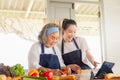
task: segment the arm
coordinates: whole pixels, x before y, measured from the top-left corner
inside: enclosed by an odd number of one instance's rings
[[[88,44],[87,43],[85,39],[83,38],[79,38],[80,40],[80,46],[83,52],[87,53],[85,54],[87,58],[96,69],[97,65],[98,64],[100,64],[96,61],[95,60],[93,56],[89,50]]]
[[[39,60],[40,50],[39,52],[40,48],[39,50],[40,46],[39,48],[40,44],[39,43],[35,43],[35,45],[34,43],[30,49],[28,56],[28,63],[29,69],[36,69],[42,66],[39,65]]]
[[[90,52],[91,51],[86,51],[86,55],[88,59],[92,64],[94,67],[95,69],[99,63],[97,61],[96,62],[94,58]]]
[[[67,69],[69,69],[69,68],[76,73],[79,74],[81,70],[80,66],[76,64],[69,64],[68,66],[67,64]]]

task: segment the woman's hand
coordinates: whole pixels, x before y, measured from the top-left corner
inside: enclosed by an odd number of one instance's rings
[[[95,61],[94,57],[92,55],[89,50],[87,52],[86,50],[86,55],[88,59],[92,64],[94,67],[95,69],[99,63],[100,62]]]
[[[61,70],[57,69],[52,69],[50,70],[54,73],[52,74],[55,75],[60,76],[64,74]]]
[[[95,69],[98,65],[100,63],[96,61],[95,61],[92,62],[92,63]]]
[[[66,66],[69,68],[76,73],[77,73],[79,72],[77,71],[82,69],[76,64],[71,64]]]
[[[40,67],[36,70],[41,71],[39,70],[46,71],[51,71],[51,69],[50,68]]]
[[[44,70],[51,71],[53,74],[54,75],[60,76],[64,74],[61,70],[57,69],[53,69],[42,67],[38,68],[39,71],[42,70]]]

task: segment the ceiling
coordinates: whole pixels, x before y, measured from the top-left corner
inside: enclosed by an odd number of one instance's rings
[[[34,18],[32,19],[36,18],[34,19],[46,18],[45,12],[47,0],[0,0],[0,16],[13,17],[29,18]],[[75,4],[75,15],[77,18],[77,20],[89,20],[94,21],[98,20],[99,9],[99,5],[95,3],[99,1],[100,0],[81,0],[81,3],[77,2]],[[92,4],[88,4],[89,1],[89,3],[91,2]]]
[[[37,35],[40,29],[42,28],[39,26],[43,26],[44,22],[42,22],[46,20],[46,8],[47,0],[0,0],[0,32],[6,33],[13,32],[17,34],[18,34],[25,39],[34,40],[36,40]],[[75,18],[77,21],[79,26],[80,26],[78,30],[82,33],[79,34],[95,34],[99,32],[99,26],[98,21],[99,23],[99,9],[98,0],[81,0],[81,2],[76,2],[74,6],[75,12]],[[54,21],[55,23],[58,22],[59,24],[59,21]],[[90,31],[91,30],[93,31]],[[90,33],[91,32],[93,33]]]
[[[75,3],[75,12],[76,16],[75,14],[77,20],[80,21],[92,21],[92,22],[100,20],[99,19],[99,11],[100,13],[99,9],[99,5],[97,4],[83,3]]]
[[[31,18],[44,18],[45,16],[46,1],[47,0],[0,0],[0,16],[16,17]]]

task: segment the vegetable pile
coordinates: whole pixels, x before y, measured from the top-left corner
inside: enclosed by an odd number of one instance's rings
[[[2,63],[0,63],[0,80],[19,80],[24,76],[25,72],[23,66],[21,64],[17,64],[12,66],[7,66]]]
[[[0,65],[0,74],[3,74],[7,76],[13,77],[15,75],[13,74],[12,73],[11,68],[9,66],[5,66],[2,62]]]
[[[37,69],[32,69],[34,70],[30,70],[28,73],[28,76],[37,77],[44,77],[48,79],[46,80],[53,80],[53,73],[51,71],[43,70],[38,71]]]
[[[15,64],[17,65],[13,65],[11,68],[12,73],[16,76],[24,76],[25,74],[24,67],[20,64]]]

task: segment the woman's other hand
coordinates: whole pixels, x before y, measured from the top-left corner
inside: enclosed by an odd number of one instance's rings
[[[58,69],[51,69],[51,70],[53,73],[53,75],[60,76],[64,74],[63,71],[62,71]]]
[[[82,69],[76,64],[71,64],[66,66],[69,68],[76,73],[77,73],[79,72],[77,71]]]
[[[99,65],[97,64],[101,64],[99,62],[95,61],[92,62],[92,63],[95,69],[97,66]]]

